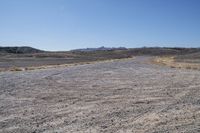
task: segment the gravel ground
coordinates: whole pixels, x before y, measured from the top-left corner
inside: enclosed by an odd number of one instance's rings
[[[137,57],[133,59],[110,62],[104,62],[77,66],[65,68],[60,68],[40,70],[15,72],[0,72],[0,132],[5,133],[64,133],[68,132],[73,133],[132,133],[167,133],[175,132],[196,133],[200,132],[200,71],[176,69],[158,66],[147,63],[150,58],[146,57]]]

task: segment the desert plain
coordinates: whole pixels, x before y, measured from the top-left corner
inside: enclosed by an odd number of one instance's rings
[[[151,63],[152,57],[146,56],[138,56],[133,58],[79,65],[67,67],[50,68],[28,71],[6,71],[0,73],[0,132],[3,133],[82,133],[159,133],[196,133],[200,132],[200,71],[189,69],[178,69]]]

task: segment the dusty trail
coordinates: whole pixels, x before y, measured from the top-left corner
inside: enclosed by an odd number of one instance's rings
[[[25,133],[34,132],[32,133],[43,132],[48,133],[83,132],[87,133],[102,132],[108,133],[115,132],[127,132],[140,133],[145,132],[149,133],[164,132],[181,132],[194,133],[200,132],[200,71],[175,69],[153,65],[148,63],[149,57],[138,57],[134,59],[100,63],[63,68],[18,72],[4,72],[0,73],[0,132],[5,133]]]

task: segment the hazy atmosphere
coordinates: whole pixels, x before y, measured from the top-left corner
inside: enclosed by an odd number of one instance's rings
[[[184,47],[199,47],[200,41],[200,0],[0,0],[0,46],[30,46],[45,50],[67,50],[79,48],[96,47],[104,46],[109,47],[117,47],[122,46],[130,48],[131,47],[155,46]]]

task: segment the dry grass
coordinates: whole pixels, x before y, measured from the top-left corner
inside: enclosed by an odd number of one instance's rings
[[[199,63],[195,63],[181,62],[177,62],[174,57],[156,57],[153,61],[154,64],[156,64],[168,66],[172,68],[187,69],[200,70],[200,65]]]
[[[11,71],[23,71],[25,69],[17,67],[14,67],[9,70]]]
[[[44,69],[51,68],[66,67],[70,67],[80,65],[92,64],[96,63],[111,62],[121,60],[127,60],[135,58],[133,57],[129,58],[115,59],[102,60],[96,61],[83,62],[75,63],[66,64],[50,65],[45,65],[34,67],[36,66],[28,67],[14,67],[7,69],[2,69],[1,67],[0,72],[7,71],[28,71],[35,70]]]

